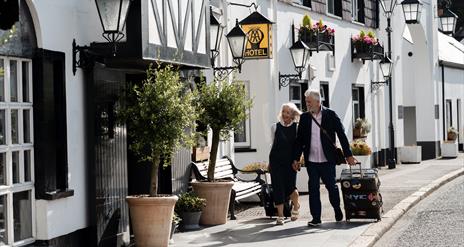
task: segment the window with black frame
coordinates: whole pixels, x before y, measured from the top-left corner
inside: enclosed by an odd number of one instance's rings
[[[361,118],[361,119],[365,118],[365,108],[364,91],[364,87],[360,86],[353,86],[352,91],[352,98],[353,118],[353,125],[356,121],[356,119]]]
[[[320,90],[321,100],[321,104],[326,107],[330,107],[329,100],[329,87],[328,82],[320,82]]]
[[[327,12],[330,14],[337,16],[342,17],[342,0],[327,0]]]
[[[364,23],[365,21],[365,7],[364,0],[352,0],[352,20],[360,23]]]

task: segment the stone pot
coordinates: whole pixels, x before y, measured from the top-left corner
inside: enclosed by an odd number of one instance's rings
[[[179,215],[182,219],[182,223],[181,224],[182,230],[195,230],[200,228],[199,223],[202,212],[201,211],[199,212],[180,212]]]
[[[174,207],[178,197],[176,196],[143,197],[131,196],[127,196],[126,200],[129,206],[130,213],[136,245],[139,247],[156,247],[158,246],[163,247],[168,246],[172,225],[172,218],[174,211]]]
[[[206,206],[203,210],[200,219],[200,224],[205,225],[214,225],[225,224],[227,221],[228,209],[233,182],[192,182],[193,191],[201,198],[206,199]]]

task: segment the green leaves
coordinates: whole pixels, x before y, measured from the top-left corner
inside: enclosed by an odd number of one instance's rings
[[[126,106],[120,115],[124,121],[130,121],[133,131],[128,132],[133,138],[135,142],[129,147],[138,154],[142,160],[155,161],[160,155],[165,158],[164,164],[168,166],[170,156],[178,148],[183,145],[188,146],[192,144],[192,137],[189,130],[194,128],[195,121],[197,116],[193,102],[194,98],[194,92],[186,92],[185,87],[180,78],[178,71],[169,65],[164,67],[158,65],[156,69],[150,66],[147,72],[147,79],[143,81],[142,85],[134,85],[127,93]]]
[[[199,212],[203,210],[203,209],[206,205],[206,199],[201,198],[196,195],[192,192],[185,192],[187,193],[182,193],[179,197],[178,201],[176,203],[175,208],[175,212],[179,213],[184,212]]]
[[[252,100],[248,99],[244,84],[238,81],[230,83],[226,81],[215,81],[209,84],[205,84],[199,89],[198,102],[199,110],[200,114],[199,121],[210,126],[213,131],[219,130],[223,139],[228,139],[231,131],[235,130],[239,125],[243,121],[247,118],[247,110],[249,110],[252,105]]]

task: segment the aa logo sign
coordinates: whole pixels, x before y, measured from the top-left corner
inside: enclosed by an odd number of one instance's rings
[[[271,34],[270,35],[271,29],[270,30],[271,25],[267,24],[246,24],[241,27],[248,36],[248,41],[246,45],[245,54],[245,58],[251,59],[268,58],[272,58]]]

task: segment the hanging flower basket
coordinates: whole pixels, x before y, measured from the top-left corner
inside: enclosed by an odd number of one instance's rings
[[[333,45],[335,29],[329,27],[323,24],[322,20],[321,20],[313,25],[309,16],[310,15],[305,15],[303,19],[302,24],[298,30],[298,35],[299,39],[305,43],[311,50],[316,51],[321,50],[321,46],[327,46],[325,50],[333,50],[334,44]]]
[[[352,48],[352,58],[358,58],[364,60],[368,60],[381,59],[383,56],[383,47],[380,45],[378,40],[375,35],[372,31],[366,32],[362,30],[358,35],[356,35],[351,38]]]

